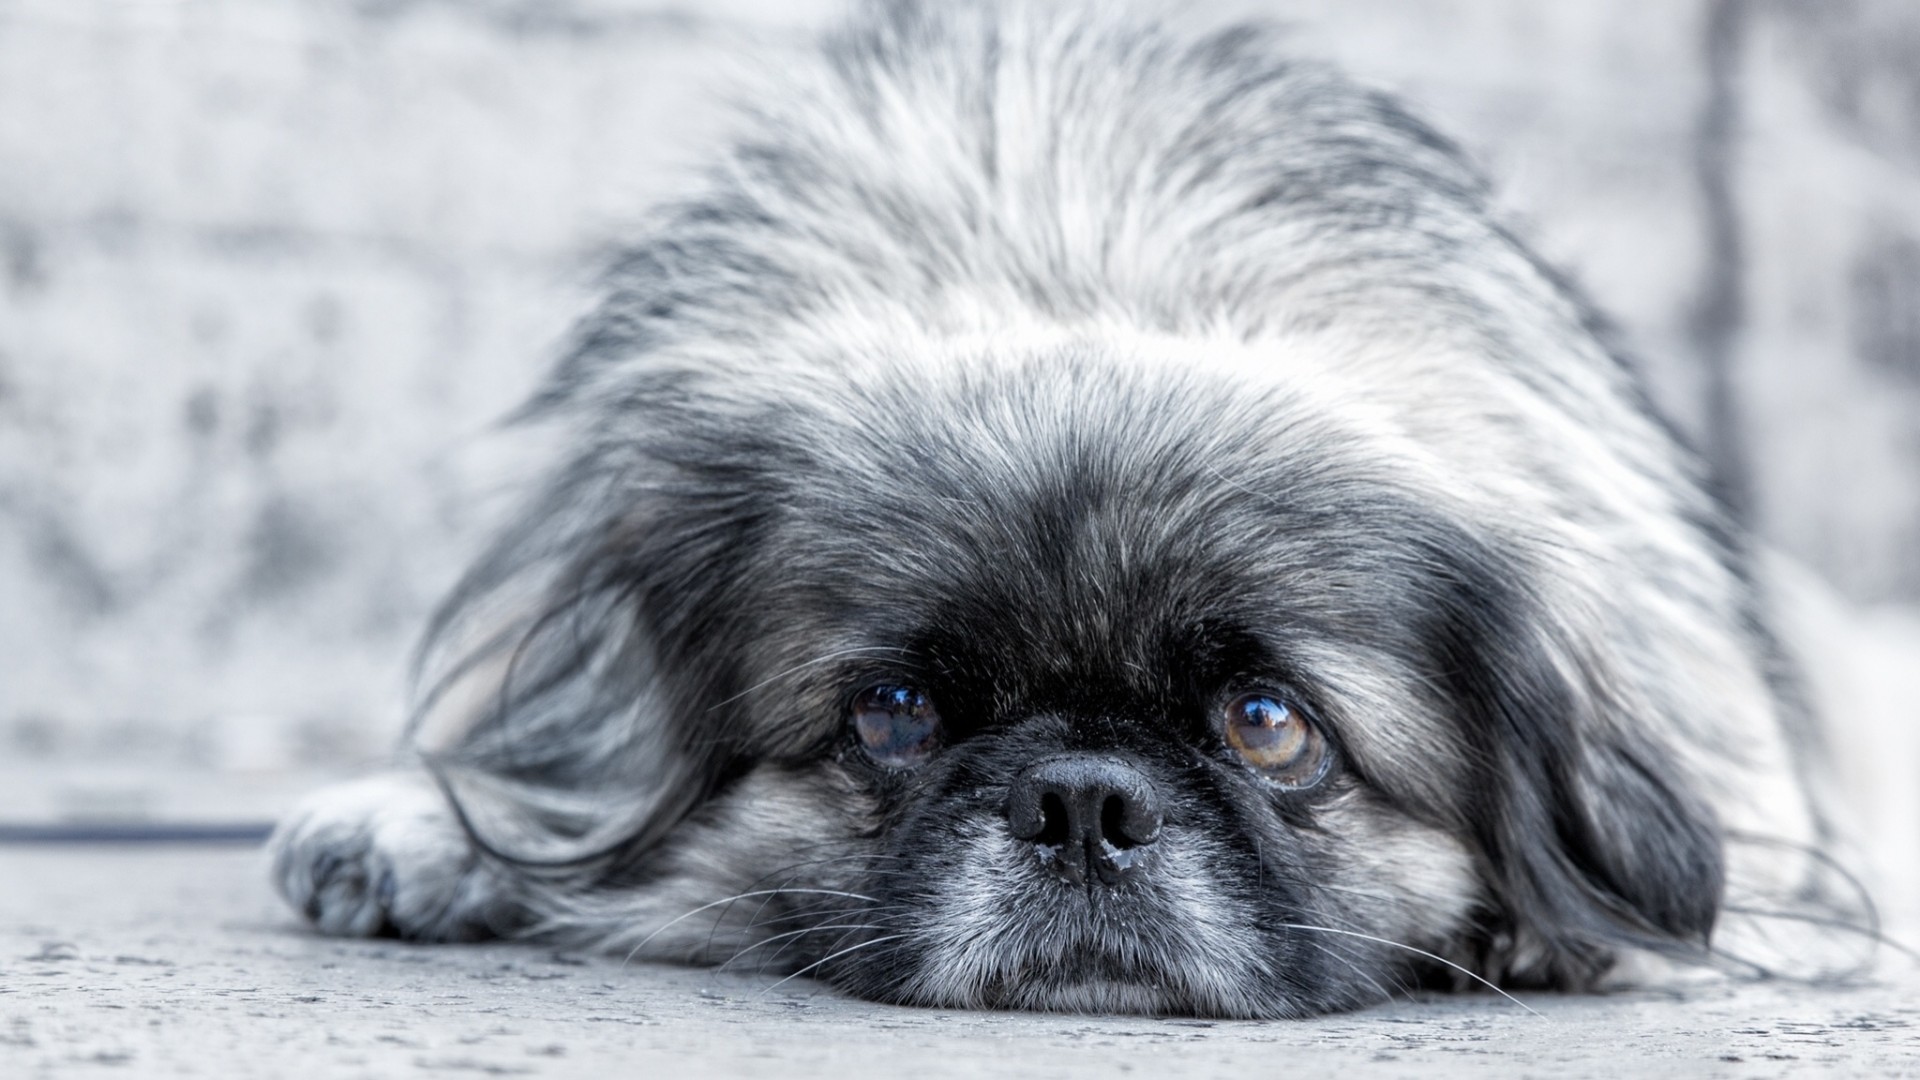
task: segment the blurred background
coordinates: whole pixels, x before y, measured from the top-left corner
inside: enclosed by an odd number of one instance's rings
[[[716,125],[715,86],[743,56],[770,63],[843,8],[821,0],[0,0],[0,820],[273,811],[308,777],[379,758],[399,728],[406,656],[430,607],[474,551],[520,462],[492,430],[532,385],[591,296],[594,261],[657,199],[681,188]],[[1486,164],[1525,236],[1584,283],[1619,323],[1666,410],[1724,470],[1762,535],[1832,583],[1868,636],[1920,651],[1920,314],[1920,3],[1903,0],[1237,0],[1212,7],[1295,22],[1303,46],[1404,95]],[[1920,711],[1903,697],[1900,723],[1920,729]]]

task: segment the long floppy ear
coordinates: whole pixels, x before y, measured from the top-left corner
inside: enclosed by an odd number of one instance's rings
[[[1685,722],[1644,701],[1621,700],[1619,690],[1632,684],[1578,658],[1573,645],[1553,634],[1549,622],[1523,617],[1481,638],[1476,661],[1457,669],[1466,721],[1479,745],[1482,775],[1475,778],[1477,803],[1468,813],[1491,873],[1500,924],[1491,929],[1488,965],[1511,982],[1571,989],[1587,987],[1605,973],[1623,946],[1702,957],[1720,908],[1723,888],[1722,834],[1713,813],[1689,786],[1659,736]],[[1510,611],[1526,612],[1529,602],[1509,593]]]
[[[563,873],[631,866],[743,768],[740,748],[705,723],[711,703],[724,698],[739,660],[722,650],[745,636],[723,624],[745,605],[731,602],[743,545],[752,542],[770,499],[758,497],[737,471],[722,477],[733,456],[718,449],[690,455],[701,465],[682,469],[675,453],[628,453],[616,468],[586,452],[546,483],[538,497],[462,580],[431,625],[417,668],[419,694],[410,735],[477,846],[513,868]]]

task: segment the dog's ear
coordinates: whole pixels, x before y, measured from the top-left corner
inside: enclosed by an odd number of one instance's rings
[[[1575,989],[1593,985],[1624,946],[1698,956],[1704,951],[1720,908],[1723,886],[1722,837],[1715,816],[1685,780],[1673,749],[1660,744],[1661,734],[1683,729],[1684,718],[1663,716],[1652,695],[1627,697],[1632,681],[1579,652],[1569,635],[1554,634],[1543,620],[1521,619],[1481,635],[1477,658],[1456,668],[1462,711],[1479,754],[1467,816],[1487,864],[1497,912],[1488,938],[1489,966],[1512,982]],[[1526,610],[1526,600],[1510,596],[1509,612]]]
[[[728,652],[748,636],[726,622],[740,618],[741,545],[756,543],[757,520],[771,501],[743,491],[741,476],[714,477],[732,458],[718,447],[702,455],[708,475],[656,460],[613,470],[584,457],[547,481],[540,495],[455,588],[431,627],[418,664],[413,743],[441,784],[476,845],[509,865],[529,870],[630,866],[750,764],[711,709],[727,696],[739,658]]]

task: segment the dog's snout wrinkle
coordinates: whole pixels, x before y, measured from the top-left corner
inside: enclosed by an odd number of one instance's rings
[[[1164,817],[1154,786],[1140,771],[1120,760],[1089,755],[1078,755],[1046,760],[1022,772],[1011,785],[1007,808],[1009,828],[1014,838],[1033,843],[1041,860],[1072,884],[1085,884],[1091,876],[1110,886],[1121,883],[1138,867],[1140,850],[1158,840]]]

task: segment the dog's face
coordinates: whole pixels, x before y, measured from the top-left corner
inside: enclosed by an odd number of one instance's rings
[[[617,580],[640,614],[655,694],[691,812],[632,877],[696,906],[734,892],[780,895],[740,905],[723,943],[879,999],[934,1004],[1279,1016],[1350,1006],[1445,971],[1439,958],[1549,981],[1604,964],[1596,926],[1698,937],[1712,921],[1720,869],[1711,826],[1634,732],[1602,742],[1556,731],[1593,707],[1553,658],[1526,584],[1537,569],[1422,480],[1423,463],[1303,392],[1133,361],[1084,344],[1006,358],[899,366],[899,377],[850,378],[827,389],[782,387],[764,409],[685,396],[636,422],[675,465],[621,539]],[[717,940],[700,921],[690,953]]]

